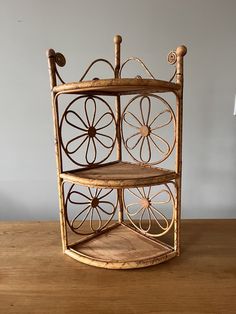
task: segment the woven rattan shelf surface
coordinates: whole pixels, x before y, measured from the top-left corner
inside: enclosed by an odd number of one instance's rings
[[[179,84],[161,80],[133,78],[117,78],[115,79],[99,79],[88,81],[73,82],[60,85],[54,87],[53,90],[55,93],[62,92],[74,94],[85,94],[114,95],[119,95],[140,94],[145,93],[168,92],[173,92],[181,89]]]
[[[174,257],[177,254],[170,247],[159,241],[155,241],[122,224],[119,224],[114,227],[105,231],[105,232],[77,245],[75,244],[66,251],[66,254],[82,262],[99,267],[115,269],[122,269],[146,267],[147,266],[154,265]]]
[[[165,169],[148,166],[139,165],[126,162],[116,162],[94,168],[88,169],[88,168],[75,171],[67,172],[61,174],[60,176],[66,181],[92,187],[99,187],[122,188],[133,187],[151,185],[166,182],[173,179],[177,177],[177,174],[173,171]]]

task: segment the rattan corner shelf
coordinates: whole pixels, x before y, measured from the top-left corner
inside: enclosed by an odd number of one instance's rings
[[[64,253],[83,263],[99,267],[114,269],[139,268],[158,264],[180,254],[180,242],[179,238],[181,199],[182,147],[183,70],[183,58],[187,51],[186,46],[181,46],[168,54],[168,62],[176,67],[174,73],[169,81],[155,79],[141,59],[132,56],[121,64],[120,53],[121,36],[115,36],[115,65],[104,59],[98,59],[92,62],[78,82],[65,83],[59,72],[59,67],[63,67],[66,63],[65,57],[52,49],[48,50],[48,59],[51,89],[57,166],[62,244]],[[111,69],[112,77],[108,79],[93,78],[89,80],[85,79],[91,72],[96,64],[102,62]],[[123,73],[127,63],[134,61],[148,74],[148,78],[144,78],[139,75],[132,78],[124,78]],[[172,170],[163,166],[170,158],[174,158],[175,164]],[[163,95],[173,95],[175,104],[171,105]]]

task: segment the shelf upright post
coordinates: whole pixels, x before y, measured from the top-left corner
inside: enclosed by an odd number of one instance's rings
[[[116,128],[117,148],[117,160],[120,161],[122,160],[121,136],[121,108],[120,95],[116,95]],[[120,74],[120,48],[122,40],[122,38],[119,34],[114,37],[115,51],[115,64],[114,73],[115,79],[119,78]],[[119,204],[119,208],[118,219],[120,223],[123,221],[123,196],[122,189],[117,189],[117,193]]]
[[[180,252],[180,225],[181,211],[180,213],[181,207],[181,192],[182,170],[182,144],[183,122],[183,88],[184,78],[183,69],[184,57],[187,52],[187,48],[184,46],[179,46],[176,50],[177,61],[176,64],[176,83],[180,84],[180,90],[176,94],[176,106],[177,110],[176,114],[177,118],[176,133],[176,170],[177,176],[176,183],[177,195],[175,213],[174,238],[174,248],[179,256]]]
[[[58,189],[59,197],[60,219],[61,237],[63,253],[67,249],[68,243],[66,227],[65,216],[64,193],[63,184],[63,180],[59,177],[63,170],[62,168],[61,147],[60,138],[58,132],[59,129],[58,124],[59,124],[58,119],[58,98],[55,92],[53,92],[53,87],[57,85],[56,78],[56,66],[55,62],[56,54],[52,48],[47,51],[48,61],[48,66],[50,81],[51,92],[52,112],[53,112],[54,138],[56,157],[57,173]]]
[[[116,126],[117,146],[117,160],[120,161],[121,161],[122,157],[121,144],[121,112],[120,95],[117,95],[116,98]],[[115,62],[114,73],[115,79],[119,78],[120,66],[120,45],[122,41],[122,37],[118,35],[117,34],[114,38],[115,48]]]

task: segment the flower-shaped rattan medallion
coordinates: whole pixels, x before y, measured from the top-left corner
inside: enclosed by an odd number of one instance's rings
[[[67,196],[65,201],[66,213],[66,219],[68,224],[70,228],[73,232],[78,234],[83,235],[93,234],[100,231],[105,228],[114,216],[117,206],[117,199],[115,191],[112,189],[85,188],[84,193],[80,191],[81,187],[77,186],[73,184],[68,191]],[[84,222],[88,221],[89,224]]]
[[[131,99],[125,108],[122,115],[122,133],[123,143],[127,151],[135,161],[139,162],[152,164],[154,165],[162,162],[170,155],[175,145],[175,115],[171,107],[166,100],[159,96],[155,95],[148,95],[140,96],[140,95]]]
[[[154,237],[159,237],[165,234],[169,231],[172,226],[174,221],[175,205],[175,187],[174,183],[171,182],[167,184],[162,184],[157,186],[138,188],[126,189],[124,192],[124,206],[126,214],[131,223],[141,232],[147,235]]]
[[[108,103],[103,99],[97,96],[80,96],[70,102],[62,116],[60,126],[60,136],[63,149],[68,158],[77,165],[84,166],[103,163],[111,154],[114,147],[116,138],[115,125],[115,118],[112,110]],[[99,105],[99,110],[96,109]]]

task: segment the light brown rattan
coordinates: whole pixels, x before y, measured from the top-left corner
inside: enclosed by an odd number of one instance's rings
[[[84,263],[100,267],[115,269],[138,268],[157,264],[180,254],[180,220],[181,198],[183,106],[183,58],[187,51],[186,46],[181,46],[170,52],[167,58],[168,62],[174,66],[174,73],[168,82],[156,79],[140,58],[132,57],[121,63],[120,53],[121,37],[117,34],[114,38],[115,48],[115,62],[113,67],[111,62],[102,58],[94,60],[87,68],[79,81],[66,83],[61,76],[59,68],[65,66],[66,60],[62,54],[51,49],[48,50],[48,58],[53,114],[58,181],[61,232],[63,251],[68,255]],[[112,77],[108,79],[97,78],[87,81],[85,80],[92,67],[100,61],[111,69]],[[147,74],[149,78],[144,78],[137,74],[134,78],[121,77],[128,62],[136,62]],[[157,133],[161,128],[168,128],[173,127],[173,138],[172,143]],[[158,167],[175,152],[175,170]],[[175,111],[164,97],[156,94],[170,92],[174,94],[176,99]],[[165,108],[151,117],[151,108],[153,99],[160,101]],[[72,100],[61,114],[61,95],[74,95]],[[63,132],[65,125],[75,129],[76,135],[65,141]],[[121,95],[135,95],[122,111]],[[76,167],[71,170],[63,170],[64,158],[68,158]],[[76,103],[82,101],[84,110],[83,117],[73,107]],[[138,109],[142,118],[138,118],[137,113],[131,111],[130,107],[135,101],[139,101]],[[134,163],[124,161],[122,147],[132,156]],[[171,216],[167,217],[162,208],[166,203],[171,205]],[[72,242],[69,238],[69,231],[78,236],[87,235],[83,238]],[[115,102],[115,108],[105,100],[102,96],[114,96]],[[99,159],[97,144],[102,146],[106,153],[105,157]],[[171,245],[165,241],[165,235],[173,233],[173,241]],[[83,224],[89,219],[90,231],[82,232]],[[97,119],[97,113],[101,108],[101,104],[108,109]],[[114,130],[114,137],[110,133],[98,134],[112,126]],[[88,102],[93,103],[93,112],[90,118],[87,107]],[[138,199],[133,203],[128,203],[127,193]],[[136,131],[130,135],[126,135],[125,131],[128,127]],[[115,147],[117,152],[115,160],[109,160]],[[167,199],[158,201],[154,199],[165,193]],[[165,122],[154,125],[163,116],[167,117]],[[114,226],[109,225],[116,215],[118,221]],[[134,212],[130,211],[133,205],[140,207]],[[139,148],[138,159],[132,153]],[[152,187],[161,189],[152,195]],[[136,120],[138,126],[129,121],[130,117]],[[125,223],[125,217],[130,221],[131,227]],[[106,143],[101,140],[100,135],[111,144]],[[137,136],[136,142],[131,145],[130,142]],[[98,124],[104,119],[103,125],[98,128]],[[89,159],[91,154],[90,149],[94,152],[93,158]],[[149,148],[144,152],[145,142]],[[143,106],[144,101],[148,103],[147,107]],[[115,200],[110,197],[115,193]],[[154,225],[160,229],[155,231]],[[80,161],[83,154],[84,162]],[[73,122],[77,118],[78,124]],[[94,222],[94,215],[98,217]],[[71,186],[66,189],[66,184]],[[132,245],[132,250],[127,246]],[[110,211],[106,210],[110,206]]]

